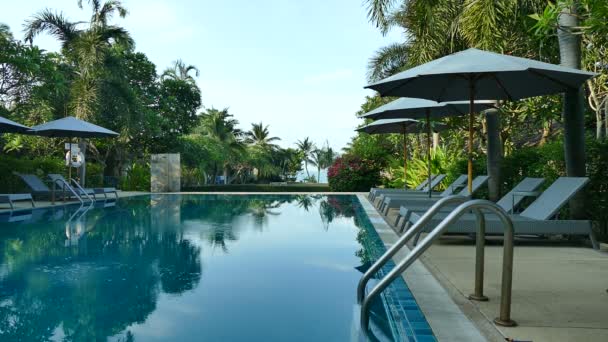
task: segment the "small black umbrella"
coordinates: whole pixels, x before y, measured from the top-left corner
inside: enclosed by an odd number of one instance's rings
[[[4,118],[5,117],[0,117],[0,133],[22,133],[27,132],[30,128],[8,119]]]
[[[82,120],[72,117],[66,117],[64,118],[52,121],[32,127],[28,132],[28,134],[50,137],[77,138],[91,138],[114,137],[118,136],[118,133]],[[71,179],[71,162],[69,165],[69,176]],[[72,142],[70,138],[70,154]]]

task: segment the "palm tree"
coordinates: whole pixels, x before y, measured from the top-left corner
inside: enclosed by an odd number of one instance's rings
[[[70,100],[71,106],[76,117],[87,119],[95,114],[100,81],[104,71],[104,64],[109,51],[112,46],[119,45],[126,49],[133,49],[134,42],[129,33],[123,28],[108,23],[115,13],[124,18],[128,12],[119,0],[108,0],[104,2],[97,0],[88,0],[92,10],[91,19],[87,22],[71,22],[61,13],[46,9],[36,14],[25,23],[25,40],[31,43],[36,36],[44,32],[48,33],[56,38],[61,43],[63,55],[66,56],[67,61],[73,65],[75,70],[75,79],[72,85]],[[77,5],[82,8],[82,0]]]
[[[278,145],[272,143],[272,142],[282,140],[277,137],[271,137],[269,132],[268,125],[264,126],[262,122],[258,123],[252,123],[252,127],[250,131],[245,132],[245,142],[254,146],[260,147],[266,150],[274,150],[278,149]]]
[[[577,177],[585,176],[586,172],[585,131],[584,100],[582,87],[578,89],[568,91],[564,95],[562,116],[564,121],[564,141],[566,172],[568,176]],[[558,5],[561,9],[558,19],[558,27],[557,31],[561,64],[568,67],[579,69],[581,65],[581,38],[575,31],[579,24],[577,9],[580,5],[580,1],[571,1],[559,0]],[[571,215],[575,218],[585,218],[585,196],[582,192],[570,201]]]
[[[310,161],[312,165],[317,167],[318,174],[317,175],[317,182],[321,181],[320,180],[320,173],[322,168],[324,168],[325,162],[325,153],[324,149],[316,149],[312,151]]]
[[[201,114],[201,124],[194,130],[195,134],[203,135],[213,140],[219,147],[223,151],[221,155],[223,157],[221,161],[222,166],[226,183],[229,183],[228,178],[228,169],[231,162],[237,159],[245,151],[245,147],[241,140],[243,134],[241,130],[236,128],[238,121],[234,119],[232,115],[228,113],[228,107],[221,110],[212,108]],[[213,178],[214,183],[218,173],[219,165],[216,164],[214,168]]]
[[[308,179],[310,176],[308,168],[308,162],[310,162],[311,155],[313,150],[315,149],[315,144],[311,141],[310,141],[309,137],[306,137],[303,141],[299,139],[296,143],[296,144],[299,150],[303,153],[303,158]]]
[[[191,76],[191,72],[194,72],[195,77],[199,77],[200,73],[198,68],[193,65],[186,65],[181,59],[177,59],[179,60],[174,61],[172,67],[168,67],[161,75],[161,79],[165,80],[166,79],[181,80],[193,84],[195,83],[195,79]]]

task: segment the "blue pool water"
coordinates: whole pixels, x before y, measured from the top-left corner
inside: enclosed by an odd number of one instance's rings
[[[260,196],[153,195],[134,197],[87,209],[74,206],[0,215],[0,341],[97,341],[351,341],[356,334],[356,285],[367,265],[385,250],[355,196]],[[431,330],[403,281],[399,278],[373,307],[373,340],[395,340],[434,341]]]

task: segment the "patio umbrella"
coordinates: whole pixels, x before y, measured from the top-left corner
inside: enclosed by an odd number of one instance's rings
[[[20,133],[27,132],[30,128],[8,119],[4,118],[5,117],[0,117],[0,133]]]
[[[406,135],[410,133],[427,133],[427,148],[428,169],[429,185],[431,180],[431,162],[430,151],[431,153],[430,141],[431,129],[437,131],[446,129],[447,126],[442,124],[437,124],[432,129],[429,120],[425,126],[420,121],[411,119],[381,119],[383,120],[378,120],[357,129],[357,131],[364,132],[370,134],[382,134],[397,133],[403,135],[404,161],[404,184],[407,180],[407,154]],[[429,186],[429,196],[431,196],[432,190]]]
[[[592,73],[528,59],[494,53],[473,48],[449,55],[407,70],[371,84],[365,87],[378,91],[383,96],[413,97],[439,101],[450,101],[469,100],[469,139],[468,188],[472,189],[472,150],[474,101],[479,100],[512,100],[564,92],[569,89],[576,89],[584,82],[596,74]]]
[[[70,154],[71,150],[72,142],[71,138],[90,138],[113,137],[120,135],[113,131],[73,117],[66,117],[64,118],[48,122],[40,125],[34,126],[28,131],[28,134],[50,137],[55,137],[70,138]],[[69,178],[71,178],[71,163],[69,163]]]
[[[416,119],[429,118],[438,119],[451,116],[463,116],[469,113],[469,101],[438,102],[419,98],[402,97],[359,116],[361,118],[372,119],[376,120],[381,119],[397,119],[401,118]],[[475,101],[475,111],[481,111],[494,108],[494,101]]]

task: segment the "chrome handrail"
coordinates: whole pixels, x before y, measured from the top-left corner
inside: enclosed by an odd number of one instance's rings
[[[74,178],[70,178],[70,179],[76,186],[81,192],[82,193],[88,198],[90,202],[94,202],[94,201],[86,191]]]
[[[368,282],[380,268],[384,266],[412,237],[426,225],[439,210],[447,205],[455,203],[465,203],[469,198],[458,195],[452,195],[441,199],[431,206],[427,212],[394,243],[363,275],[358,283],[357,292],[357,300],[359,304],[363,301],[365,294],[365,289]]]
[[[62,188],[63,188],[62,190],[64,193],[66,188],[83,204],[84,202],[81,197],[75,191],[64,179],[55,179],[54,182],[59,182],[63,185]]]
[[[402,261],[383,278],[378,283],[361,302],[361,325],[364,331],[368,330],[369,319],[368,308],[372,300],[383,291],[427,250],[434,241],[442,235],[449,226],[455,222],[466,212],[474,210],[482,220],[479,224],[479,228],[485,228],[484,215],[481,210],[486,209],[497,215],[505,228],[504,233],[503,263],[501,293],[500,314],[494,321],[497,325],[512,326],[517,324],[510,319],[512,280],[514,230],[512,222],[506,211],[494,203],[486,200],[472,200],[461,204],[456,208],[431,231]],[[421,229],[426,222],[419,225],[423,217],[427,222],[438,210],[439,202],[432,207],[433,213],[428,212],[409,230]],[[476,270],[476,281],[475,292],[478,292],[478,272],[479,268],[477,263]],[[479,235],[477,241],[484,240]],[[483,272],[483,263],[480,268]]]

